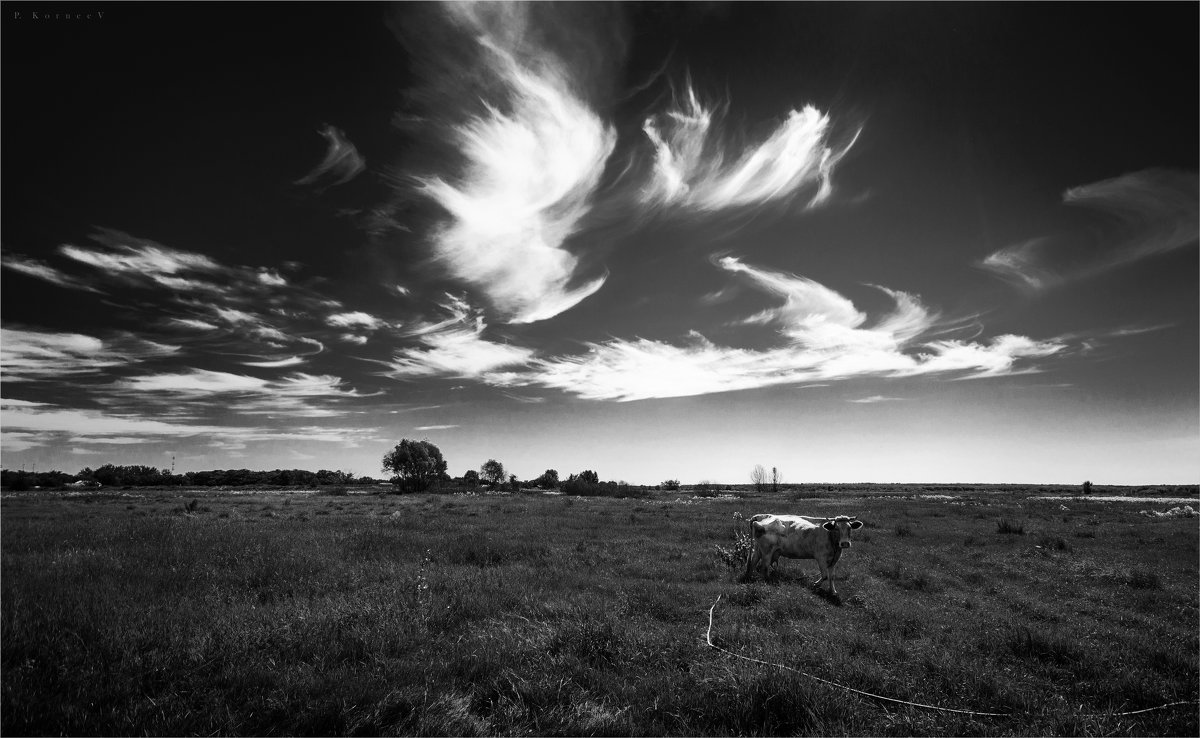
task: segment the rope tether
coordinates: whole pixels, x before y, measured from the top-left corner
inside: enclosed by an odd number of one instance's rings
[[[837,683],[782,664],[777,664],[736,653],[713,643],[712,639],[713,613],[721,598],[720,595],[709,610],[709,621],[706,636],[707,646],[739,659],[767,666],[790,671],[831,686],[878,700],[905,705],[922,709],[960,714],[981,716],[1011,717],[1017,713],[985,712],[942,707],[898,699],[872,693]],[[1124,712],[1084,713],[1076,717],[1100,717],[1133,715],[1181,705],[1190,705],[1199,704],[1195,701],[1176,701],[1153,707]]]

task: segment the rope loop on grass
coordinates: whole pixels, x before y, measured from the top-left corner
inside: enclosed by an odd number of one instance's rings
[[[988,712],[949,708],[908,701],[876,694],[837,683],[782,664],[776,664],[734,652],[712,643],[713,613],[721,598],[720,594],[709,610],[709,619],[706,640],[708,646],[716,650],[739,659],[796,673],[824,684],[881,701],[905,705],[921,709],[976,716],[1009,717],[1019,713]],[[1126,716],[1149,712],[1175,706],[1200,704],[1196,701],[1176,701],[1153,707],[1124,712],[1084,713],[1076,716],[1083,717]]]

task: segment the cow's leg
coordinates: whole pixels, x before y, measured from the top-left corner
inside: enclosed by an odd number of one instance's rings
[[[834,578],[834,573],[837,563],[836,561],[828,566],[826,576],[829,586],[830,595],[837,595]]]
[[[759,554],[757,542],[754,542],[750,547],[747,558],[745,578],[748,582],[752,579],[755,559]]]
[[[820,577],[813,583],[813,587],[816,588],[820,586],[823,582],[828,581],[828,582],[832,592],[833,582],[830,568],[823,557],[815,559],[820,572]]]

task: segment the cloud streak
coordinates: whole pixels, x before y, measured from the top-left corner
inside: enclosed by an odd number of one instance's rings
[[[276,379],[266,379],[248,375],[191,368],[186,371],[142,375],[118,381],[113,388],[115,394],[138,397],[141,402],[153,402],[186,409],[189,402],[196,402],[203,408],[218,399],[228,411],[249,415],[267,414],[304,417],[325,417],[339,414],[338,402],[363,398],[357,390],[344,387],[345,381],[336,376],[295,373]]]
[[[719,124],[720,112],[702,105],[689,80],[682,97],[672,110],[645,119],[642,129],[654,148],[654,160],[649,182],[642,189],[640,199],[645,206],[677,206],[707,212],[786,200],[806,191],[812,193],[806,205],[811,208],[827,200],[832,192],[832,175],[834,167],[850,148],[857,136],[839,150],[830,145],[830,118],[811,105],[789,111],[785,118],[766,139],[739,152],[723,145]]]
[[[454,127],[454,142],[466,166],[454,181],[440,174],[421,179],[421,192],[442,207],[448,217],[431,234],[436,258],[456,278],[479,289],[507,322],[526,323],[544,320],[565,311],[602,287],[604,276],[579,279],[577,258],[566,247],[590,208],[606,163],[615,145],[616,134],[579,96],[571,67],[548,48],[527,49],[547,29],[533,28],[533,16],[523,6],[446,5],[444,16],[477,46],[490,79],[493,98],[486,101],[484,113]]]
[[[75,409],[40,403],[32,403],[3,399],[0,404],[4,419],[4,443],[6,450],[22,450],[49,445],[74,444],[122,444],[131,445],[207,436],[212,438],[210,446],[228,449],[244,449],[248,443],[264,441],[286,441],[336,443],[352,446],[374,437],[375,429],[289,425],[284,429],[274,429],[257,426],[239,426],[203,423],[173,422],[90,409]]]
[[[326,125],[318,132],[327,142],[327,150],[323,158],[316,167],[295,183],[299,185],[312,185],[323,179],[331,180],[325,187],[337,186],[348,182],[365,170],[366,166],[365,161],[354,145],[347,138],[342,130],[331,125]]]
[[[483,378],[502,368],[526,365],[533,357],[535,352],[528,348],[492,341],[483,337],[487,326],[481,314],[473,310],[462,300],[451,298],[451,302],[443,307],[453,316],[448,320],[415,329],[421,345],[401,350],[395,354],[386,375],[398,379],[408,379],[439,376],[463,378]]]
[[[67,274],[43,261],[16,254],[9,253],[4,255],[0,263],[3,267],[22,274],[49,282],[68,289],[76,289],[93,292],[101,291],[77,278]]]
[[[128,333],[117,334],[106,339],[78,333],[60,333],[2,327],[0,331],[0,364],[6,382],[24,382],[42,380],[54,380],[83,375],[96,375],[107,369],[175,354],[181,347],[145,340]]]
[[[585,354],[540,358],[530,350],[484,340],[482,319],[471,328],[465,321],[426,336],[431,348],[406,352],[394,362],[392,376],[439,376],[472,377],[501,388],[540,387],[555,389],[587,399],[624,401],[689,396],[866,376],[893,377],[946,374],[959,378],[984,378],[1037,370],[1030,362],[1059,354],[1068,348],[1062,340],[1039,341],[1022,336],[1002,335],[986,341],[920,340],[938,329],[938,316],[924,307],[915,296],[881,287],[895,302],[893,309],[871,320],[843,295],[801,276],[754,267],[729,256],[716,262],[720,268],[779,300],[779,305],[746,318],[741,322],[768,325],[776,331],[777,346],[756,350],[718,345],[694,330],[683,344],[642,339],[587,343]]]
[[[1093,234],[1040,236],[1006,247],[986,257],[980,266],[1023,288],[1040,291],[1068,282],[1086,278],[1159,254],[1194,245],[1200,237],[1200,180],[1195,173],[1158,169],[1151,169],[1069,189],[1063,195],[1064,204],[1091,211],[1094,221]]]

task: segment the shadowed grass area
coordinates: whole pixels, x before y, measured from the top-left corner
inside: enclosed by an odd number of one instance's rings
[[[3,500],[0,646],[3,686],[0,720],[4,734],[233,734],[240,735],[513,734],[630,735],[1197,734],[1194,705],[1125,717],[1088,714],[1148,707],[1197,697],[1197,530],[1192,520],[1140,518],[1130,508],[1080,501],[1069,511],[1015,494],[959,492],[951,502],[881,496],[834,499],[615,499],[538,496],[408,496],[150,493],[143,497],[7,497]],[[817,569],[811,561],[782,560],[776,580],[742,583],[747,525],[732,514],[784,510],[813,515],[857,514],[868,523],[836,568],[840,600],[810,590]],[[890,697],[966,709],[1015,713],[1009,718],[983,718],[889,706],[777,669],[741,662],[704,645],[708,610],[720,594],[713,632],[724,648]],[[1028,535],[999,535],[998,520],[1018,520]]]

